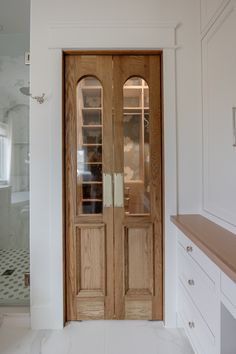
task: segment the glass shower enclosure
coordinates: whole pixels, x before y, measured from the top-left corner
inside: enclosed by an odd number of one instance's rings
[[[29,98],[27,89],[29,85],[29,66],[25,65],[24,56],[27,45],[27,40],[24,35],[8,34],[0,34],[0,151],[0,306],[24,306],[29,304],[29,165],[30,161],[29,144]]]

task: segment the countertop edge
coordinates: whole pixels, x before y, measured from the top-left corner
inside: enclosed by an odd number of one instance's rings
[[[236,283],[236,266],[234,267],[228,264],[219,254],[214,251],[214,246],[206,243],[198,236],[197,230],[190,229],[188,225],[183,220],[185,215],[172,215],[171,218],[172,223],[177,227],[192,241],[225,273],[228,277]],[[214,224],[216,228],[224,230],[227,235],[229,231],[214,223],[203,216],[199,214],[188,214],[187,216],[196,217],[196,219],[203,218],[204,222],[208,222],[213,228],[212,224]],[[182,218],[182,220],[179,219]],[[236,254],[235,257],[236,260]]]

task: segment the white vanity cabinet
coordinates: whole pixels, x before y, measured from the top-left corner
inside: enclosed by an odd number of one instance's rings
[[[231,237],[233,234],[223,229],[199,215],[185,215],[172,218],[177,228],[177,309],[178,325],[184,328],[196,354],[236,354],[236,286],[234,270],[236,263],[236,234],[235,239]],[[220,230],[224,230],[222,234],[223,242],[230,242],[229,247],[221,247]],[[215,245],[211,245],[211,241],[215,241]],[[235,254],[235,261],[231,258]],[[208,227],[207,232],[204,227]]]
[[[236,283],[231,280],[227,275],[222,272],[221,275],[221,300],[224,305],[232,315],[236,320]],[[236,349],[235,352],[236,354]]]
[[[219,349],[220,347],[219,339],[220,335],[220,294],[219,290],[220,278],[220,271],[198,247],[192,242],[180,231],[178,231],[178,239],[177,246],[178,258],[178,315],[187,333],[196,353],[203,354],[207,354],[220,353]]]

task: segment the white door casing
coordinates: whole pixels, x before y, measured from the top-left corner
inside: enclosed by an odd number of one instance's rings
[[[176,23],[101,23],[58,23],[50,24],[48,30],[48,50],[49,54],[48,61],[50,75],[50,91],[45,92],[46,96],[45,106],[40,109],[48,111],[48,124],[50,125],[49,148],[50,161],[53,161],[48,172],[50,183],[49,203],[50,207],[50,238],[49,242],[50,252],[50,269],[48,273],[50,288],[50,300],[39,307],[37,300],[37,268],[32,258],[31,265],[31,277],[32,281],[31,296],[31,322],[32,328],[63,328],[63,308],[64,304],[63,285],[63,214],[62,165],[63,161],[62,148],[62,82],[63,78],[62,71],[62,53],[64,49],[83,50],[112,50],[159,49],[163,50],[163,99],[164,105],[163,110],[164,144],[163,148],[164,162],[163,166],[164,170],[164,230],[164,292],[165,306],[164,310],[165,326],[170,327],[176,327],[176,276],[175,272],[176,256],[176,246],[173,236],[175,228],[170,221],[170,215],[177,213],[177,184],[176,147],[176,89],[175,54],[176,46],[175,39]],[[31,102],[31,113],[33,117],[36,102]]]

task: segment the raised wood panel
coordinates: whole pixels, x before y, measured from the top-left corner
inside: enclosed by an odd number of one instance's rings
[[[143,320],[152,318],[152,301],[150,300],[130,300],[126,299],[125,304],[125,319],[129,320],[130,319],[135,320],[135,319],[139,320]]]
[[[105,259],[106,251],[105,230],[104,226],[95,226],[88,225],[82,227],[78,226],[76,232],[76,239],[77,281],[77,294],[80,296],[105,296],[105,285],[106,263]]]
[[[236,106],[236,77],[235,72],[236,52],[236,48],[233,44],[233,34],[236,30],[236,11],[231,7],[227,7],[218,20],[207,34],[203,41],[203,114],[204,138],[203,159],[204,163],[203,168],[204,186],[203,190],[204,194],[203,205],[205,211],[227,222],[236,226],[236,189],[235,185],[236,175],[236,152],[233,146],[232,117],[232,108]]]
[[[104,319],[105,315],[105,309],[104,300],[90,300],[92,299],[86,300],[81,300],[77,301],[76,307],[77,309],[77,317],[81,320],[100,320]]]
[[[125,253],[125,294],[128,295],[148,295],[153,294],[153,282],[154,284],[153,275],[154,264],[153,259],[153,230],[152,225],[145,225],[147,226],[125,227],[125,238],[124,236],[125,243],[124,247]]]

